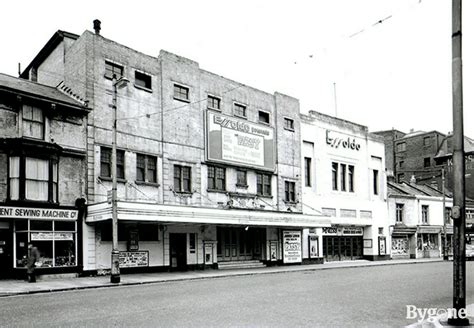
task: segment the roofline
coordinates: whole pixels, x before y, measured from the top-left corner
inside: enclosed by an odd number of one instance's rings
[[[72,33],[66,31],[58,30],[53,35],[47,42],[30,63],[22,72],[19,77],[25,79],[29,79],[29,72],[34,66],[38,67],[48,56],[57,46],[65,37],[70,38],[76,40],[79,38],[79,35]]]
[[[399,141],[403,139],[408,139],[414,137],[416,137],[424,135],[433,133],[437,133],[443,136],[444,137],[448,136],[447,135],[443,133],[436,130],[433,130],[429,131],[424,131],[421,133],[420,133],[410,136],[410,133],[404,134],[406,135],[398,139],[395,140],[398,141]],[[417,131],[415,131],[411,133],[415,133]]]

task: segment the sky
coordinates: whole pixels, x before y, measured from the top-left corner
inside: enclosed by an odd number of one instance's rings
[[[18,63],[25,68],[57,29],[79,34],[87,30],[93,31],[92,21],[97,18],[102,21],[101,35],[151,56],[158,56],[160,48],[197,61],[201,68],[270,93],[277,91],[300,99],[301,112],[314,110],[368,126],[370,131],[397,129],[408,133],[410,129],[427,131],[436,130],[446,134],[452,130],[451,51],[451,1],[447,0],[264,0],[197,0],[163,1],[85,0],[70,2],[51,0],[18,0],[3,2],[0,14],[1,73],[18,76]],[[474,1],[463,1],[464,133],[474,138],[474,93],[470,92],[473,86],[474,32]]]

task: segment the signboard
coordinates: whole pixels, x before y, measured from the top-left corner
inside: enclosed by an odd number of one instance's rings
[[[386,238],[384,237],[379,237],[379,255],[386,255]]]
[[[277,255],[278,245],[277,241],[270,241],[270,261],[277,261],[278,259]]]
[[[318,236],[313,235],[309,235],[308,237],[309,247],[309,256],[310,258],[314,258],[318,257]]]
[[[77,220],[78,216],[78,210],[51,209],[45,208],[26,208],[16,207],[0,206],[0,218],[30,219],[55,220],[55,219],[68,220]]]
[[[31,235],[31,240],[34,241],[49,241],[53,240],[60,241],[73,241],[73,233],[71,232],[32,232]]]
[[[213,243],[208,243],[204,242],[204,248],[205,260],[205,264],[213,264]]]
[[[268,126],[254,123],[231,116],[225,115],[211,111],[207,111],[207,154],[208,160],[216,161],[224,163],[232,163],[271,170],[273,171],[275,163],[274,152],[274,129]]]
[[[358,235],[362,236],[363,234],[363,228],[361,227],[343,227],[334,226],[330,227],[323,227],[322,229],[323,235]]]
[[[298,263],[302,262],[302,258],[301,235],[301,231],[283,231],[283,263]]]
[[[330,146],[334,148],[343,148],[358,151],[360,150],[361,146],[356,140],[354,137],[352,137],[341,135],[329,130],[326,130],[326,143]]]
[[[147,251],[120,251],[119,254],[119,266],[122,267],[147,267],[149,264],[149,252]]]

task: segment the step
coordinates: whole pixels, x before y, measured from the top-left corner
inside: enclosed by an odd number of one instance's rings
[[[229,269],[238,269],[259,268],[263,268],[267,266],[261,262],[257,260],[253,260],[251,261],[242,261],[222,262],[218,263],[218,268],[222,270]]]

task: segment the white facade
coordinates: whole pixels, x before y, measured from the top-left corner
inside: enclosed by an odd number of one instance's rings
[[[311,111],[309,115],[302,115],[302,166],[303,212],[310,213],[320,212],[330,218],[332,229],[322,228],[317,229],[316,233],[319,237],[319,249],[323,250],[322,255],[328,260],[363,258],[374,259],[381,259],[386,258],[389,251],[389,225],[387,215],[387,199],[384,148],[383,139],[367,132],[367,127]],[[360,236],[360,239],[347,241],[340,238],[333,238],[330,245],[325,245],[324,238],[331,236]],[[362,241],[362,254],[354,254],[354,248],[358,248]],[[326,253],[342,252],[341,256],[331,258]],[[346,242],[351,244],[352,252],[349,257]]]

